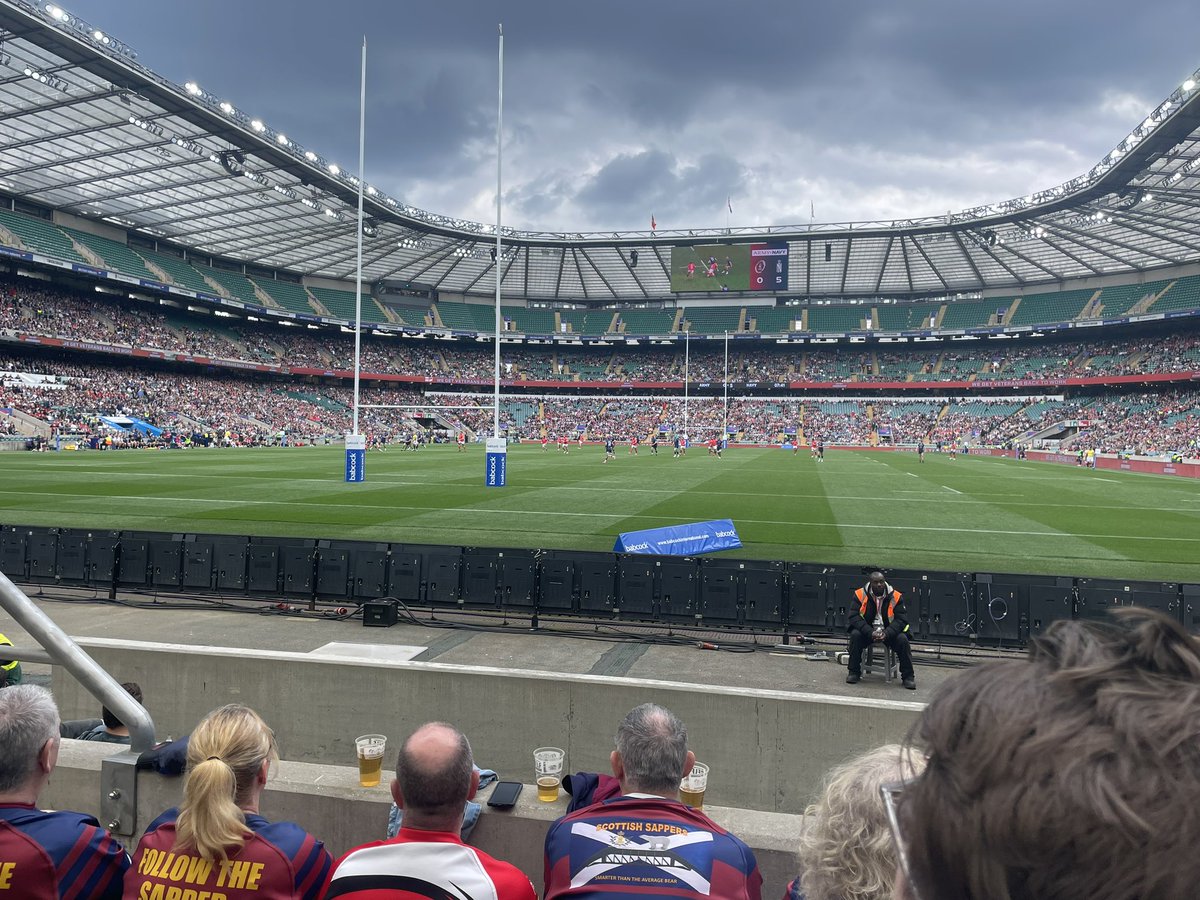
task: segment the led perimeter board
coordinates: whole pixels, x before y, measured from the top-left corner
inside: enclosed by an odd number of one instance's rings
[[[676,293],[705,292],[786,291],[788,287],[788,244],[776,243],[679,246],[671,248],[671,290]]]

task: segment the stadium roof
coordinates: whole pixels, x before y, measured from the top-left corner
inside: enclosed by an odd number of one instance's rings
[[[355,274],[358,179],[195,84],[176,85],[139,64],[133,49],[53,4],[0,0],[0,193],[254,267],[346,280]],[[790,259],[788,297],[922,296],[1042,287],[1093,276],[1137,277],[1144,272],[1200,262],[1200,70],[1132,128],[1130,135],[1085,174],[1023,198],[937,217],[782,227],[599,233],[559,233],[504,230],[500,263],[505,297],[555,301],[630,302],[670,299],[670,247],[718,243],[788,242]],[[494,291],[494,227],[422,211],[369,186],[365,203],[363,277],[437,289],[444,294],[489,295]]]

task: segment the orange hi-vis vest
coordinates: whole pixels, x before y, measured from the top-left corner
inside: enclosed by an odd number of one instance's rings
[[[893,615],[896,604],[899,602],[902,596],[901,592],[893,589],[886,610],[885,618],[890,623],[893,619]],[[870,598],[867,592],[863,587],[855,590],[855,596],[860,602],[860,614],[865,620],[866,616],[868,603]],[[908,624],[905,624],[904,632],[909,630]]]

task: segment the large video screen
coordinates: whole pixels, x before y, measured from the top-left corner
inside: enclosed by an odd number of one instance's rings
[[[774,243],[719,245],[702,245],[671,248],[671,290],[676,293],[703,292],[786,291],[788,280],[788,244]]]

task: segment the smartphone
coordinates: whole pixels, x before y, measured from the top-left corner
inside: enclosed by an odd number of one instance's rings
[[[487,802],[488,807],[502,809],[508,809],[514,806],[523,786],[521,782],[500,781],[495,786]]]

